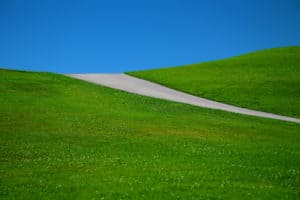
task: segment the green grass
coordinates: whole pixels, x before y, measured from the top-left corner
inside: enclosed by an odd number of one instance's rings
[[[277,48],[260,51],[228,59],[183,66],[150,70],[133,72],[129,72],[128,74],[153,81],[167,86],[199,96],[243,107],[295,117],[300,117],[300,47],[288,47],[284,48]]]
[[[0,70],[0,199],[155,199],[300,199],[300,124],[246,116],[214,110],[200,108],[126,93],[62,76],[49,73],[35,73],[16,71]]]

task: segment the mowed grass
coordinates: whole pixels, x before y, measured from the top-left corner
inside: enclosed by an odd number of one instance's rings
[[[207,109],[135,95],[103,87],[55,74],[0,70],[0,199],[7,199],[210,199],[300,199],[300,124],[247,116]]]
[[[290,47],[269,49],[227,59],[183,66],[142,71],[130,72],[128,74],[153,81],[179,90],[199,96],[243,107],[300,118],[300,46]]]

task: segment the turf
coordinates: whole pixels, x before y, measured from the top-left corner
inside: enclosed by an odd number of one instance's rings
[[[7,199],[210,199],[296,199],[300,197],[300,147],[299,124],[247,116],[202,108],[135,95],[50,73],[36,73],[4,70],[0,71],[0,199]]]
[[[183,66],[157,69],[144,71],[128,72],[128,74],[138,77],[156,82],[166,86],[199,96],[226,103],[243,107],[300,118],[300,46],[294,47],[289,47],[269,49],[227,59]]]

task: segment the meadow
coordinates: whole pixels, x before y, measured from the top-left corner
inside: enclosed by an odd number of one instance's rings
[[[300,124],[248,116],[208,109],[131,94],[51,73],[24,72],[0,69],[0,199],[7,199],[211,199],[300,199]],[[290,78],[292,86],[294,80]]]

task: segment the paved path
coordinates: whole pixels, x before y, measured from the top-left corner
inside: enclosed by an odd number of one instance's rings
[[[300,119],[278,115],[270,113],[263,112],[252,110],[230,105],[206,99],[195,96],[166,87],[152,82],[137,78],[124,74],[70,74],[66,76],[68,76],[102,85],[113,88],[141,95],[173,101],[194,105],[196,106],[227,111],[237,113],[248,115],[257,116],[266,118],[270,118],[287,121],[293,122],[300,123]]]

